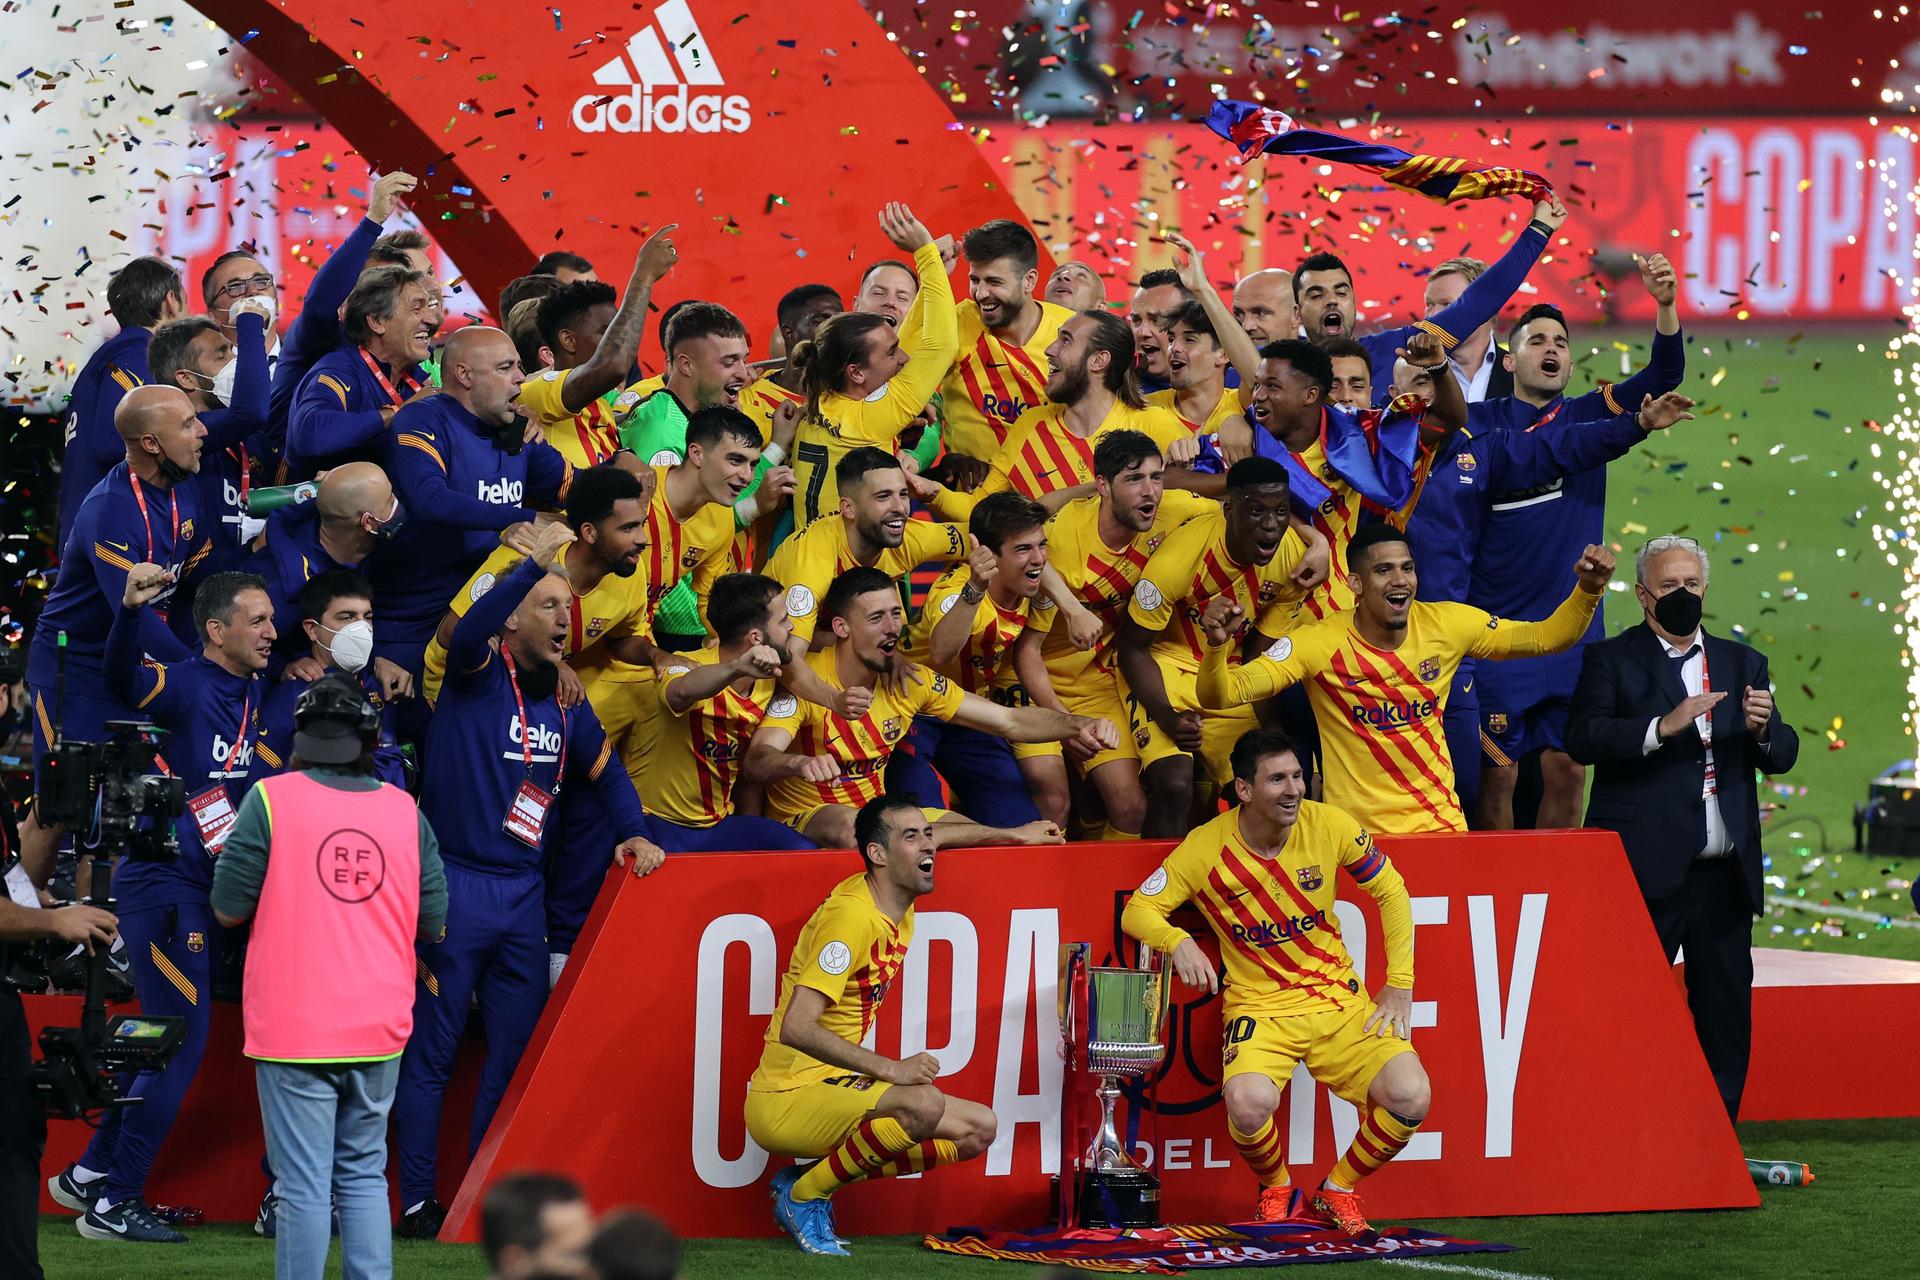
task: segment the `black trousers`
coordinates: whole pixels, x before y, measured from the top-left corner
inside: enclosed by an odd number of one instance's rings
[[[29,1077],[30,1043],[23,1002],[17,992],[0,982],[0,1276],[25,1280],[44,1280],[37,1253],[38,1210],[40,1191],[40,1163],[46,1140],[46,1116]]]
[[[1680,893],[1646,903],[1669,962],[1684,946],[1684,974],[1689,1006],[1698,1039],[1730,1119],[1737,1119],[1747,1074],[1751,1045],[1751,992],[1753,977],[1751,950],[1752,908],[1741,863],[1737,857],[1694,861]]]

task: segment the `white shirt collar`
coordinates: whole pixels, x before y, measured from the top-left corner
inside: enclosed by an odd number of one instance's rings
[[[1685,639],[1677,646],[1655,632],[1656,637],[1660,642],[1670,657],[1677,658],[1687,653],[1689,649],[1701,644],[1701,632],[1698,628],[1691,636]]]

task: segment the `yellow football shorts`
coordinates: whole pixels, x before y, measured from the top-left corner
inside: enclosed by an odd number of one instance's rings
[[[1130,731],[1127,707],[1120,694],[1116,679],[1095,670],[1088,670],[1079,678],[1083,683],[1079,688],[1055,685],[1055,693],[1070,714],[1109,720],[1119,732],[1119,745],[1115,749],[1099,752],[1077,767],[1082,776],[1112,761],[1137,758],[1138,752]],[[1024,743],[1011,743],[1016,759],[1064,755],[1060,742]],[[1010,706],[1032,705],[1023,688],[1016,682],[991,689],[992,700]]]
[[[834,1150],[877,1105],[892,1085],[870,1077],[846,1074],[826,1081],[775,1091],[749,1089],[745,1112],[746,1127],[753,1140],[770,1153],[801,1159],[822,1157]]]
[[[1389,1035],[1384,1037],[1362,1030],[1376,1005],[1365,999],[1351,1009],[1278,1016],[1228,1016],[1223,1031],[1223,1081],[1242,1074],[1263,1074],[1284,1090],[1297,1064],[1304,1062],[1313,1078],[1350,1103],[1363,1107],[1373,1078],[1391,1059],[1414,1050],[1411,1042]]]
[[[1203,708],[1197,699],[1197,675],[1160,664],[1166,695],[1176,712],[1200,711],[1203,715],[1201,756],[1214,783],[1224,788],[1232,778],[1230,758],[1234,744],[1245,733],[1258,725],[1250,706],[1217,711]],[[1131,731],[1144,769],[1169,756],[1190,755],[1153,721],[1128,689],[1125,700]]]

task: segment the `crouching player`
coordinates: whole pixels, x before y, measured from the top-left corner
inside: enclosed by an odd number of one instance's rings
[[[805,1252],[847,1256],[833,1225],[831,1195],[863,1179],[916,1173],[981,1155],[995,1138],[996,1116],[981,1104],[945,1096],[933,1083],[941,1071],[937,1059],[924,1052],[901,1062],[862,1047],[913,939],[915,901],[932,890],[936,844],[931,821],[917,804],[885,795],[864,805],[855,817],[855,836],[866,870],[839,883],[804,926],[786,972],[758,1067],[750,1082],[745,1112],[747,1131],[765,1150],[807,1161],[776,1173],[772,1183],[775,1217]]]
[[[1170,956],[1181,981],[1219,992],[1215,970],[1193,938],[1167,920],[1173,910],[1192,901],[1217,937],[1225,966],[1223,1091],[1232,1142],[1260,1180],[1256,1221],[1276,1221],[1309,1214],[1353,1237],[1369,1232],[1354,1188],[1403,1149],[1428,1113],[1429,1080],[1409,1041],[1413,960],[1410,896],[1400,876],[1355,819],[1333,806],[1307,801],[1303,769],[1294,742],[1279,731],[1256,729],[1238,738],[1230,757],[1238,806],[1192,831],[1132,896],[1121,920],[1126,934]],[[1296,1064],[1304,1062],[1313,1077],[1365,1113],[1352,1144],[1309,1200],[1291,1186],[1275,1114]],[[1376,1003],[1363,991],[1333,915],[1335,872],[1343,866],[1379,904],[1389,971]]]

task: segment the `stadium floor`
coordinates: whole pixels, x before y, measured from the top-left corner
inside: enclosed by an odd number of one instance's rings
[[[1412,1267],[1436,1275],[1632,1280],[1713,1275],[1751,1280],[1816,1280],[1909,1274],[1912,1260],[1905,1224],[1912,1217],[1912,1153],[1920,1147],[1920,1119],[1866,1121],[1754,1123],[1740,1125],[1741,1146],[1752,1155],[1809,1163],[1817,1176],[1812,1187],[1764,1188],[1759,1211],[1442,1220],[1426,1224],[1455,1236],[1494,1240],[1522,1247],[1511,1254],[1465,1255],[1407,1263],[1345,1263],[1338,1276],[1385,1275]],[[806,1257],[784,1240],[692,1240],[680,1275],[687,1280],[803,1280],[807,1277],[1042,1276],[1041,1268],[932,1255],[910,1237],[856,1240],[852,1260]],[[242,1280],[270,1274],[270,1246],[243,1226],[201,1227],[187,1248],[139,1247],[86,1241],[77,1236],[68,1217],[42,1219],[42,1263],[50,1280],[102,1276],[125,1280]],[[395,1280],[477,1280],[484,1272],[477,1247],[395,1242]]]

